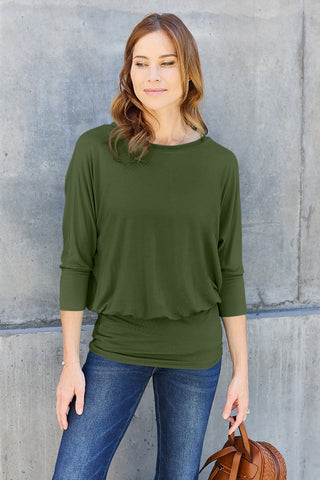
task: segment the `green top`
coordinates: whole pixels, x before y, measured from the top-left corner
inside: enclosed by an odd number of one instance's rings
[[[108,134],[117,124],[113,122],[86,131],[78,139],[65,177],[65,204],[63,220],[63,250],[61,256],[60,309],[72,311],[88,309],[98,313],[90,348],[93,352],[114,360],[145,365],[181,368],[205,368],[214,364],[222,355],[222,331],[219,316],[234,316],[247,313],[243,275],[239,169],[236,157],[231,151],[206,136],[187,144],[175,145],[150,144],[151,148],[141,164],[127,156],[125,139],[120,140],[118,150],[125,165],[113,158],[108,146]]]

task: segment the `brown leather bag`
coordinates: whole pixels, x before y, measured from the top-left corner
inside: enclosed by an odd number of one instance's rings
[[[286,480],[287,476],[286,464],[284,459],[280,452],[272,445],[266,442],[258,441],[254,441],[248,438],[244,423],[241,423],[239,428],[241,436],[228,435],[228,440],[224,445],[222,449],[209,457],[199,472],[199,473],[211,462],[216,461],[209,476],[208,480]]]

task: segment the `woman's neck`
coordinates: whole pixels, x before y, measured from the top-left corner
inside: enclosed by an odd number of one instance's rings
[[[200,138],[200,134],[190,126],[186,124],[183,118],[179,112],[178,114],[164,117],[161,117],[157,112],[157,119],[159,120],[160,126],[152,118],[148,118],[148,121],[151,125],[155,133],[155,138],[151,143],[166,145],[174,145],[186,143],[193,141]]]

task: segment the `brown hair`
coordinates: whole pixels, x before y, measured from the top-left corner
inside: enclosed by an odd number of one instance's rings
[[[140,161],[150,148],[149,142],[155,140],[154,131],[143,115],[145,109],[143,105],[135,95],[130,74],[134,46],[139,39],[149,33],[160,30],[167,34],[175,46],[181,71],[183,93],[180,110],[185,122],[194,129],[199,131],[201,136],[209,132],[198,110],[198,103],[203,97],[203,80],[197,44],[191,33],[179,17],[170,13],[159,14],[154,13],[147,16],[135,26],[127,41],[124,53],[124,64],[120,74],[119,88],[121,92],[113,99],[110,109],[111,114],[117,125],[112,131],[109,137],[109,147],[114,158],[116,158],[112,150],[112,140],[115,136],[115,149],[118,159],[122,162],[117,149],[117,141],[123,136],[128,142],[128,152],[130,156]],[[135,157],[139,150],[140,155]]]

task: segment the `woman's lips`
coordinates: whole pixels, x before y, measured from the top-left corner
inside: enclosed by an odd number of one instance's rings
[[[145,89],[144,92],[149,95],[155,95],[164,93],[166,90],[167,89],[155,90],[149,89]]]

